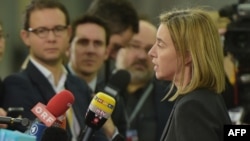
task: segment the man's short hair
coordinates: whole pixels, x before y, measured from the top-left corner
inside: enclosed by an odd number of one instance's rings
[[[30,23],[30,16],[33,11],[37,10],[48,9],[52,9],[57,8],[63,12],[65,16],[66,21],[65,22],[66,25],[69,25],[70,23],[69,13],[68,12],[66,8],[63,4],[56,0],[32,0],[28,6],[26,8],[24,14],[24,18],[23,29],[27,30],[29,28],[30,24],[29,21]]]
[[[88,10],[87,9],[87,13],[95,15],[101,17],[108,25],[112,34],[117,34],[121,33],[130,27],[131,27],[133,32],[136,33],[138,33],[139,29],[139,19],[136,10],[132,4],[127,0],[93,0]]]

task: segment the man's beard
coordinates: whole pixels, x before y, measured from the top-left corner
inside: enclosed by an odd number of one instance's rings
[[[134,83],[143,83],[148,81],[153,77],[153,73],[150,73],[147,69],[147,71],[130,70],[129,71],[131,75],[131,82]]]

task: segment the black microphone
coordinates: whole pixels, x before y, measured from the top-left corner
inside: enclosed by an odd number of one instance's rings
[[[121,91],[125,91],[130,81],[131,77],[129,72],[125,70],[121,69],[119,70],[117,70],[111,77],[108,83],[104,88],[103,91],[108,94],[114,97],[115,97],[119,94],[123,92]]]
[[[85,122],[87,126],[85,130],[81,131],[81,132],[78,138],[79,141],[90,141],[94,132],[102,127],[103,125],[113,112],[116,102],[114,98],[104,93],[100,92],[95,95],[90,104],[87,112],[85,116]]]
[[[110,78],[108,83],[107,84],[103,89],[102,91],[110,95],[115,98],[118,104],[116,105],[124,107],[123,103],[120,98],[120,96],[124,98],[125,98],[124,94],[124,90],[125,92],[129,83],[130,83],[131,77],[130,73],[127,70],[121,69],[117,70],[116,70]],[[120,132],[113,137],[112,141],[124,141],[125,139],[124,134],[123,136]],[[116,109],[115,110],[116,112]]]
[[[52,127],[47,127],[44,131],[42,136],[41,141],[68,141],[67,131],[64,129],[59,127],[51,126]]]
[[[101,90],[103,92],[100,92],[97,94],[101,93],[101,97],[102,95],[104,99],[109,99],[116,98],[118,97],[116,96],[126,89],[129,83],[131,78],[129,72],[125,70],[117,70],[111,77],[109,80],[108,84]],[[95,124],[95,125],[92,123],[94,116],[97,113],[93,110],[88,110],[86,114],[86,116],[85,121],[88,126],[87,129],[83,129],[80,133],[79,137],[78,138],[79,141],[82,141],[83,138],[85,138],[85,140],[91,138],[92,135],[94,131],[100,128],[106,122],[107,118],[103,118],[103,121],[98,124]],[[93,99],[89,107],[91,107],[93,101],[94,101]],[[98,106],[99,109],[102,109],[103,107]],[[113,111],[109,114],[111,115],[111,114]],[[116,103],[116,100],[114,99],[115,101]],[[107,100],[103,100],[105,101]],[[109,97],[110,96],[112,97]],[[90,127],[92,128],[89,128]]]
[[[23,126],[29,126],[30,124],[30,120],[26,118],[16,118],[8,117],[0,116],[0,124],[10,124],[8,125],[17,124],[21,124]]]

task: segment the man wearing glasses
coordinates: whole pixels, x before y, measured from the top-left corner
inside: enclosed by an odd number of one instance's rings
[[[37,117],[30,110],[39,102],[40,102],[47,106],[48,101],[57,93],[65,89],[71,91],[75,98],[75,101],[72,106],[74,119],[82,129],[85,126],[84,119],[85,114],[87,111],[91,98],[91,92],[87,84],[78,78],[67,73],[67,72],[63,64],[65,52],[69,46],[69,41],[71,33],[71,29],[69,25],[69,16],[65,7],[60,3],[56,1],[46,0],[33,0],[27,8],[25,12],[23,30],[21,30],[21,38],[29,49],[29,61],[26,68],[19,73],[8,76],[4,81],[5,92],[4,95],[5,96],[3,104],[4,108],[13,107],[24,107],[23,117],[33,120]],[[78,133],[72,133],[73,130],[68,126],[67,127],[68,134],[71,141],[76,140]],[[25,127],[16,125],[9,128],[12,129],[24,132],[28,129]],[[99,140],[106,140],[105,135]],[[94,140],[96,141],[99,134],[99,131]]]
[[[5,35],[3,31],[3,28],[1,22],[0,23],[0,61],[2,60],[5,49]],[[7,114],[7,113],[4,109],[0,107],[0,116],[6,116]],[[2,85],[2,81],[0,77],[0,96],[2,97],[3,89]],[[0,124],[0,128],[5,128],[8,126],[5,124]],[[0,100],[1,100],[0,103],[1,106],[2,104],[2,98]]]
[[[2,60],[5,48],[5,35],[3,31],[2,25],[0,22],[0,62]]]

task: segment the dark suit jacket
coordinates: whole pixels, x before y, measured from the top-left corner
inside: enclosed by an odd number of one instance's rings
[[[157,126],[157,133],[156,135],[157,137],[156,141],[159,141],[162,133],[164,129],[166,123],[169,117],[174,104],[174,102],[170,102],[166,100],[161,101],[165,96],[167,94],[166,89],[168,90],[170,82],[165,82],[157,80],[153,80],[154,82],[154,88],[152,94],[153,92],[154,97],[155,107],[154,106],[157,116],[156,114]]]
[[[129,125],[129,132],[131,133],[136,131],[139,139],[139,141],[159,141],[165,125],[168,119],[172,109],[173,103],[166,100],[165,101],[161,101],[164,97],[166,93],[165,92],[166,87],[168,87],[168,83],[164,83],[161,81],[153,79],[149,84],[135,91],[133,94],[125,93],[124,97],[124,101],[126,104],[126,110],[129,118],[132,114],[133,113],[143,97],[145,96],[145,91],[148,91],[149,86],[151,85],[153,86],[151,91],[150,91],[148,96],[145,100],[143,104],[142,104],[134,118]]]
[[[228,114],[223,98],[219,95],[211,91],[204,89],[198,89],[183,96],[177,99],[172,112],[170,116],[161,138],[161,141],[223,141],[223,126],[226,124],[232,124]]]
[[[4,89],[5,87],[3,107],[6,109],[9,107],[24,107],[24,111],[21,116],[29,119],[33,120],[37,117],[30,111],[34,105],[40,102],[46,105],[48,102],[56,93],[48,81],[40,71],[29,61],[27,68],[19,73],[14,74],[7,77],[4,81]],[[65,88],[72,92],[75,98],[75,101],[72,106],[73,106],[74,112],[81,128],[85,128],[84,117],[90,103],[91,99],[91,92],[87,84],[82,81],[76,77],[68,74],[65,84]],[[15,125],[8,128],[12,129],[17,130],[24,132],[27,128],[19,125]]]

